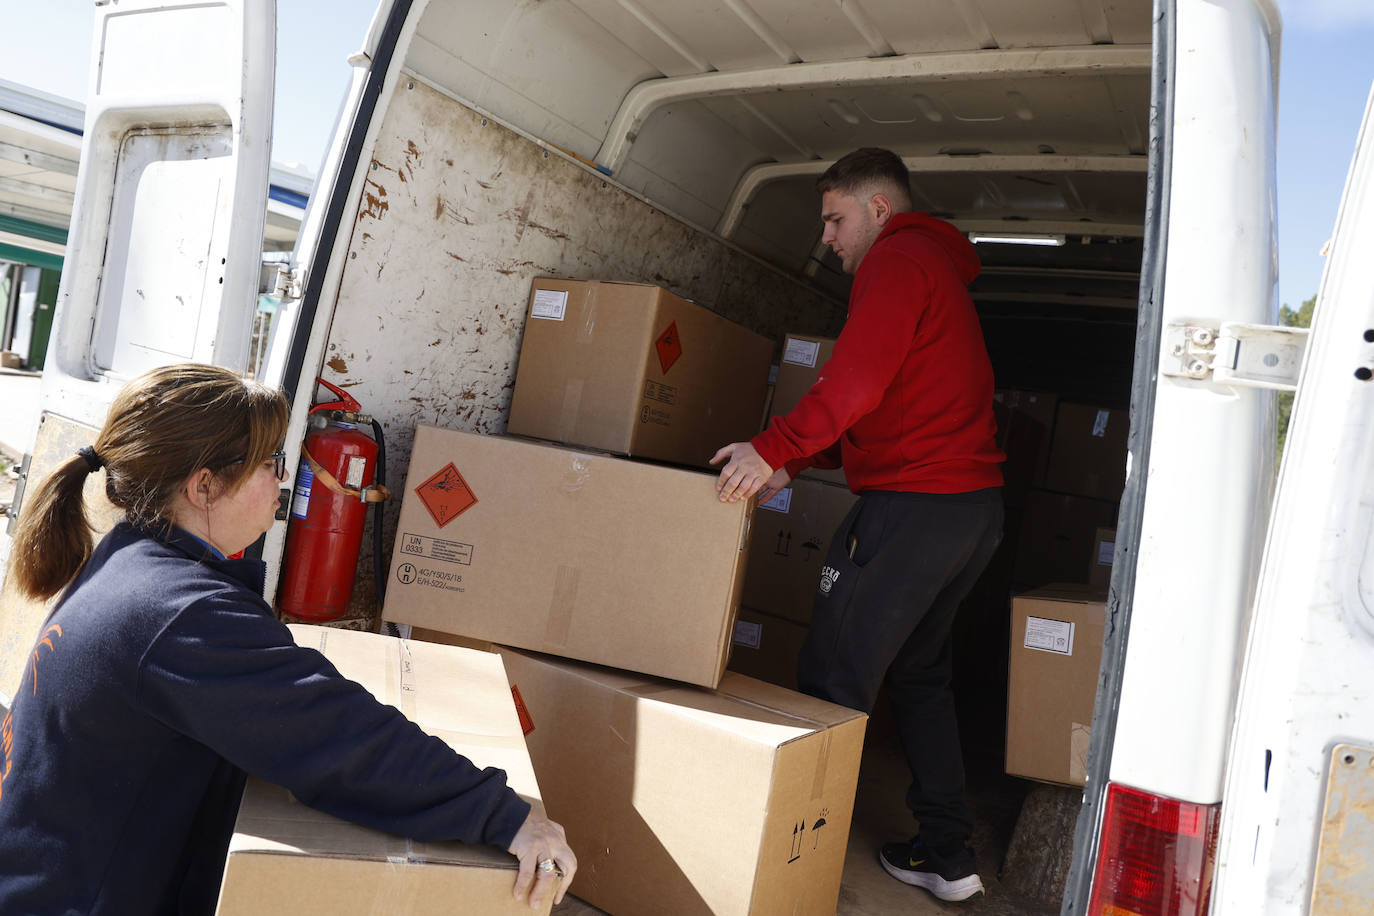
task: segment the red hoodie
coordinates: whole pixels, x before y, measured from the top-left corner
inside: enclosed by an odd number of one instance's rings
[[[817,382],[790,413],[775,420],[751,442],[762,458],[775,469],[785,464],[792,476],[809,466],[833,467],[842,462],[850,488],[856,493],[871,489],[939,493],[966,492],[1002,484],[999,465],[1005,457],[995,445],[993,375],[977,316],[966,286],[979,274],[980,263],[972,245],[953,225],[921,213],[900,213],[889,221],[861,262],[851,289],[848,319]]]

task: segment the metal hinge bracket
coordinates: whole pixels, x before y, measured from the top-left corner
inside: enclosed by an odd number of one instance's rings
[[[1285,391],[1295,391],[1309,334],[1307,328],[1226,322],[1211,323],[1204,320],[1172,322],[1166,327],[1161,372],[1164,376],[1207,381],[1218,385],[1263,388]]]

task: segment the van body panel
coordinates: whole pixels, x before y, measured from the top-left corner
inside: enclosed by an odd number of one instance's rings
[[[1353,751],[1332,755],[1338,745],[1374,748],[1374,602],[1370,574],[1374,567],[1374,384],[1374,275],[1368,268],[1368,252],[1374,249],[1374,96],[1372,92],[1339,212],[1312,323],[1312,331],[1292,413],[1238,701],[1226,787],[1214,912],[1290,914],[1370,911],[1369,797],[1374,781],[1367,754]],[[1327,861],[1351,863],[1348,868],[1321,868]],[[1335,790],[1344,779],[1355,788],[1346,794]]]

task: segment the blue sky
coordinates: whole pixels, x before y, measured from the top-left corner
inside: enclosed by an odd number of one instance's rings
[[[1320,251],[1331,230],[1374,73],[1374,0],[1277,0],[1284,15],[1278,135],[1278,205],[1280,232],[1280,301],[1295,308],[1318,290],[1323,262]],[[277,162],[296,162],[315,174],[351,72],[345,58],[360,46],[376,5],[375,0],[279,0],[279,65],[273,155]],[[0,21],[17,27],[0,58],[0,77],[78,101],[85,98],[93,9],[92,0],[0,0]]]

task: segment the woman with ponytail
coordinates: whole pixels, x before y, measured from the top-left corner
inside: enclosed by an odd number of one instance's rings
[[[285,786],[308,805],[377,829],[418,839],[492,843],[517,855],[521,864],[513,893],[537,906],[555,886],[559,901],[577,866],[560,827],[543,817],[506,786],[501,770],[479,769],[341,675],[317,651],[297,647],[262,595],[265,567],[259,560],[234,558],[272,526],[286,469],[282,443],[289,417],[284,395],[222,368],[191,364],[158,368],[130,382],[117,397],[95,442],[63,463],[27,501],[10,556],[10,573],[21,592],[39,600],[60,596],[40,635],[0,735],[0,913],[212,914],[246,772]],[[106,496],[126,517],[96,545],[82,494],[88,476],[104,470]]]

